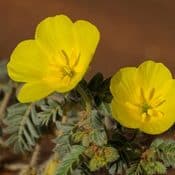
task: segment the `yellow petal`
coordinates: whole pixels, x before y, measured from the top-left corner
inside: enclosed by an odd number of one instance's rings
[[[89,66],[90,63],[94,54],[100,38],[100,34],[98,30],[94,25],[89,22],[81,20],[75,22],[73,27],[74,31],[76,46],[75,44],[75,49],[79,51],[79,58],[78,63],[75,70],[78,72],[82,72],[82,76],[86,71]]]
[[[162,91],[162,94],[164,94],[165,102],[157,108],[163,115],[153,117],[149,120],[145,121],[141,127],[141,130],[145,132],[145,133],[152,134],[159,134],[164,132],[170,128],[174,123],[175,119],[175,108],[174,104],[175,94],[175,80],[171,80],[167,82],[166,82],[163,87],[164,91]]]
[[[111,92],[114,97],[115,98],[120,101],[120,100],[123,101],[127,102],[138,103],[138,98],[140,90],[140,85],[138,84],[137,77],[137,69],[133,67],[126,67],[121,69],[113,76],[111,80],[110,87]]]
[[[128,106],[128,104],[121,103],[117,101],[116,101],[113,99],[111,104],[112,114],[115,119],[122,125],[129,128],[133,128],[135,129],[140,127],[141,122],[140,117],[141,119],[140,115],[140,111],[136,107],[132,106]]]
[[[20,90],[17,96],[18,100],[22,103],[25,103],[37,101],[47,96],[53,92],[55,90],[49,86],[46,82],[42,81],[40,82],[30,83],[26,83]]]
[[[63,15],[58,15],[54,17],[49,17],[40,22],[37,27],[35,35],[35,39],[41,44],[41,46],[47,50],[49,54],[53,54],[54,55],[58,53],[58,58],[61,50],[62,50],[70,56],[72,48],[73,48],[74,42],[73,29],[72,31],[73,24],[72,22],[67,16]]]
[[[82,78],[81,74],[78,74],[74,73],[76,74],[72,77],[71,78],[67,76],[62,79],[61,82],[55,81],[54,83],[54,81],[51,83],[49,83],[54,85],[52,86],[55,86],[57,92],[63,93],[67,92],[71,90],[77,86],[78,82],[80,82]]]
[[[34,40],[27,40],[18,44],[18,45],[13,52],[11,56],[10,61],[7,66],[9,76],[14,80],[16,81],[23,82],[35,81],[42,78],[46,70],[48,61],[47,57],[43,51],[42,51]]]
[[[161,63],[156,63],[153,61],[145,61],[145,62],[141,64],[138,68],[138,73],[140,77],[140,83],[144,89],[149,89],[150,87],[154,87],[157,91],[157,89],[161,89],[162,85],[168,80],[172,79],[172,77],[171,73],[166,66],[165,66]]]
[[[162,111],[164,112],[157,111],[161,114],[157,115],[153,116],[153,114],[150,118],[146,119],[145,120],[140,127],[140,130],[148,134],[153,134],[151,135],[160,134],[168,130],[174,123],[174,113],[171,112],[175,112],[175,110],[171,110],[169,111]],[[166,108],[169,110],[170,108],[171,107]]]

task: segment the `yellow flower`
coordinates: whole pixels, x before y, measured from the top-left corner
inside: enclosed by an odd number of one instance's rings
[[[120,70],[112,77],[110,89],[112,93],[113,97],[112,104],[111,103],[112,113],[113,117],[122,125],[129,128],[138,128],[142,131],[149,134],[159,134],[165,131],[170,128],[173,124],[175,119],[175,81],[167,67],[160,63],[156,63],[152,61],[147,61],[143,63],[137,68],[135,67],[127,67]]]
[[[92,24],[87,21],[79,20],[74,23],[65,15],[59,15],[54,17],[49,17],[44,20],[37,26],[35,34],[35,39],[27,40],[22,42],[14,49],[7,67],[9,76],[15,81],[25,83],[18,94],[18,98],[20,102],[30,102],[38,100],[43,98],[47,96],[51,93],[56,91],[62,93],[72,90],[78,83],[82,79],[88,68],[99,41],[99,32],[97,28]]]

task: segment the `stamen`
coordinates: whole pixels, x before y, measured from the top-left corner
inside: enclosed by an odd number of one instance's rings
[[[64,74],[63,79],[64,77],[65,76],[67,76],[71,78],[74,74],[74,72],[72,66],[70,64],[70,59],[67,53],[63,50],[60,51],[61,59],[59,60],[63,67],[62,69],[63,73],[63,76]],[[71,54],[71,59],[73,59],[72,56]]]
[[[64,50],[60,50],[59,52],[58,50],[58,56],[57,54],[54,58],[54,63],[53,64],[57,63],[58,65],[63,66],[69,66],[69,58],[67,54]]]
[[[140,88],[141,99],[145,102],[147,101],[144,93],[143,88]]]
[[[68,66],[66,66],[62,69],[64,69],[65,75],[66,77],[66,75],[70,77],[74,76],[73,75],[73,72],[71,68]]]
[[[164,103],[165,103],[166,100],[156,100],[158,101],[154,103],[154,107],[158,107],[162,105]]]
[[[136,109],[140,108],[140,105],[131,103],[130,102],[126,102],[126,106],[130,108],[131,109]]]
[[[151,89],[149,96],[149,100],[151,100],[153,97],[155,93],[155,88]]]
[[[145,122],[145,121],[147,118],[147,114],[146,113],[142,113],[141,117],[141,121],[144,122]]]
[[[64,50],[61,50],[61,52],[63,56],[65,59],[67,65],[69,65],[69,58],[67,54]]]
[[[78,66],[77,65],[79,61],[80,55],[80,52],[78,55],[78,52],[73,48],[71,54],[71,59],[72,57],[70,65],[72,67]]]
[[[150,109],[149,108],[147,112],[149,116],[153,116],[154,114],[154,110]]]

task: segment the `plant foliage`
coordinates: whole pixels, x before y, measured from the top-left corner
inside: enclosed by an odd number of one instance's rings
[[[84,79],[80,84],[89,99],[90,106],[90,111],[86,111],[86,107],[82,97],[79,91],[75,88],[72,92],[63,95],[59,94],[54,94],[38,102],[30,104],[23,104],[17,103],[14,93],[17,87],[16,84],[6,82],[6,84],[3,88],[3,92],[8,93],[10,87],[10,92],[12,92],[10,103],[6,103],[6,106],[3,121],[4,125],[0,126],[0,138],[2,141],[4,135],[8,135],[6,142],[9,147],[13,146],[15,152],[20,152],[25,153],[29,151],[32,151],[38,141],[44,139],[48,142],[53,142],[55,145],[53,150],[53,155],[58,155],[56,161],[48,161],[45,169],[47,175],[54,171],[56,175],[90,175],[94,174],[109,175],[123,174],[130,175],[144,175],[167,174],[168,167],[169,168],[175,167],[175,140],[155,139],[150,139],[149,136],[132,129],[127,129],[112,119],[110,107],[111,95],[109,89],[110,78],[105,80],[102,74],[98,73],[87,83]],[[35,174],[43,174],[39,167],[35,169]],[[2,100],[3,102],[4,96],[3,95]],[[31,166],[28,170],[31,173],[30,171]]]
[[[74,147],[73,145],[69,153],[68,152],[59,166],[57,171],[56,174],[57,175],[67,175],[67,174],[72,172],[73,170],[73,165],[77,164],[79,163],[81,154],[85,151],[85,148],[84,147],[79,145],[75,145]]]
[[[61,104],[57,103],[59,102],[52,99],[48,99],[47,102],[44,102],[40,104],[41,112],[38,113],[38,119],[40,123],[40,125],[45,125],[47,126],[51,121],[55,123],[58,119],[60,117],[63,115],[63,111],[61,107]]]
[[[10,106],[7,111],[7,115],[4,120],[4,122],[7,126],[4,132],[10,135],[10,136],[7,140],[7,144],[10,145],[14,145],[14,148],[15,152],[23,151],[21,152],[27,151],[31,151],[33,147],[36,143],[36,140],[39,138],[40,134],[38,127],[36,126],[37,120],[37,115],[34,104],[23,104],[17,103],[17,104]]]

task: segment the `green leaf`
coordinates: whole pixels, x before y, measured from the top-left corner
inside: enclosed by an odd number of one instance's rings
[[[18,103],[9,107],[7,110],[7,115],[4,120],[4,122],[7,126],[4,131],[5,133],[9,134],[9,137],[6,142],[7,142],[8,145],[13,145],[14,147],[14,151],[17,152],[24,152],[25,150],[30,151],[31,151],[33,147],[36,144],[36,140],[39,138],[40,134],[39,127],[38,129],[37,122],[37,116],[34,104],[22,104]]]
[[[136,162],[138,163],[135,163],[129,166],[131,167],[126,170],[126,175],[143,175],[144,174],[143,169],[140,163],[141,162]]]
[[[107,164],[104,156],[100,156],[96,155],[90,160],[89,165],[89,169],[93,172],[98,170],[103,167]]]
[[[71,146],[72,134],[73,134],[72,130],[74,129],[75,125],[71,124],[67,123],[69,124],[63,124],[60,122],[56,122],[56,126],[58,130],[58,132],[59,132],[63,133],[57,137],[54,141],[55,144],[56,142],[56,147],[55,145],[54,151],[57,151],[59,154],[61,160],[66,154],[66,153],[70,151]]]
[[[81,131],[77,131],[76,133],[73,133],[71,138],[74,143],[80,143],[82,140],[85,134],[85,133]]]
[[[55,144],[56,142],[56,145],[54,149],[54,151],[58,152],[60,157],[61,158],[65,156],[67,152],[69,152],[71,146],[70,143],[70,135],[66,134],[62,134],[64,135],[59,136],[54,140],[53,141]]]
[[[116,149],[112,147],[106,147],[104,148],[104,152],[105,158],[107,163],[112,162],[116,160],[120,157],[118,152],[117,149]]]
[[[103,116],[99,114],[97,110],[92,110],[91,113],[90,119],[90,123],[91,127],[95,129],[99,128],[100,129],[104,127],[103,122]]]
[[[95,129],[91,132],[90,137],[90,141],[99,146],[102,146],[107,144],[107,135],[105,130],[103,129]]]
[[[70,132],[74,129],[75,125],[73,124],[68,123],[64,124],[63,124],[60,122],[56,122],[56,125],[57,129],[63,131],[63,133],[72,133]]]
[[[79,163],[80,159],[80,157],[85,150],[85,148],[84,147],[79,145],[75,145],[74,147],[73,145],[71,150],[69,154],[68,152],[67,154],[63,160],[60,164],[56,173],[56,175],[66,175],[70,173],[72,172],[70,171],[72,171],[74,167],[73,167],[74,165]]]
[[[60,104],[57,102],[51,99],[48,99],[48,100],[47,104],[40,104],[40,106],[41,110],[43,111],[37,114],[39,119],[39,124],[42,125],[46,125],[46,127],[49,123],[51,121],[55,123],[57,121],[58,117],[62,116],[63,115],[63,111]]]
[[[103,120],[103,116],[99,114],[96,110],[93,110],[90,117],[90,126],[91,126],[93,130],[91,132],[89,136],[89,140],[95,144],[99,146],[102,146],[107,144],[107,136],[106,132],[104,128]]]
[[[110,106],[108,103],[103,102],[99,105],[98,109],[100,110],[101,114],[107,116],[111,116],[112,114]]]
[[[164,174],[166,174],[166,168],[161,162],[157,161],[145,162],[143,160],[142,165],[142,167],[144,170],[146,174],[147,175]]]
[[[91,134],[91,139],[93,142],[94,143],[99,146],[102,146],[107,144],[107,135],[105,131],[106,130],[101,129],[103,130],[94,130]]]
[[[91,171],[96,171],[105,166],[109,163],[116,161],[119,157],[119,153],[118,152],[115,148],[111,147],[102,147],[104,148],[99,148],[95,153],[94,151],[94,155],[91,159],[89,163],[89,167]],[[86,149],[86,153],[87,155],[87,151]]]
[[[90,141],[89,136],[88,134],[85,134],[82,139],[82,145],[86,147],[88,147],[90,145]]]
[[[166,167],[172,167],[170,166],[174,167],[175,165],[175,141],[173,140],[169,140],[157,139],[151,144],[151,148],[155,150],[157,158],[158,159],[162,161]]]
[[[154,161],[142,160],[139,162],[135,163],[129,166],[131,167],[127,169],[126,174],[127,175],[148,175],[163,174],[161,175],[166,174],[166,167],[159,161]]]
[[[68,151],[70,151],[72,138],[73,132],[74,127],[75,129],[75,125],[70,123],[67,123],[63,124],[60,122],[56,122],[56,126],[58,130],[58,132],[59,132],[63,133],[57,137],[54,141],[56,144],[56,145],[54,149],[55,151],[59,152],[59,154],[61,158],[65,156]]]

